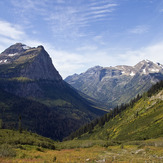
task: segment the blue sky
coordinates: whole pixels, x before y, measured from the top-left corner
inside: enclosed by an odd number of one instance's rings
[[[89,68],[98,65],[106,67],[120,65],[134,65],[138,62],[144,59],[148,59],[163,64],[163,0],[0,0],[0,50],[1,52],[9,46],[17,42],[21,42],[32,47],[36,47],[39,45],[43,45],[52,58],[54,65],[63,77],[64,78],[75,73],[80,73],[85,71]]]

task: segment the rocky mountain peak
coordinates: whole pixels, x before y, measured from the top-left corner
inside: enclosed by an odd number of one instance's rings
[[[80,91],[106,104],[110,107],[116,106],[117,104],[126,103],[130,101],[133,98],[139,93],[140,94],[149,89],[151,85],[163,79],[163,65],[148,60],[144,60],[133,66],[129,66],[123,65],[112,67],[94,67],[87,70],[86,72],[79,75],[71,76],[68,77],[64,80],[74,87]]]
[[[138,73],[143,74],[156,73],[163,72],[163,65],[159,64],[160,63],[155,63],[151,61],[147,60],[144,60],[140,62],[133,67],[137,70],[135,71],[140,72]]]
[[[0,65],[6,65],[9,71],[5,72],[5,74],[1,74],[0,72],[0,77],[5,78],[22,77],[26,77],[33,80],[47,79],[50,80],[62,80],[62,79],[58,72],[55,68],[49,55],[45,50],[43,46],[41,46],[41,45],[36,48],[32,48],[24,44],[20,43],[16,43],[8,48],[0,54]],[[13,73],[8,73],[8,72],[12,72]],[[10,67],[12,67],[12,71],[11,69]]]
[[[85,72],[88,73],[92,73],[100,70],[104,68],[100,66],[93,66],[95,67],[90,68]]]
[[[15,43],[17,44],[12,45],[0,54],[3,55],[9,55],[17,53],[19,53],[19,54],[23,52],[28,49],[30,49],[30,47],[25,45],[26,44],[19,43]]]

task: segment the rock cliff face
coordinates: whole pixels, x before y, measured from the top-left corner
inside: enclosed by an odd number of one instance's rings
[[[19,96],[22,97],[42,98],[45,97],[45,91],[41,87],[48,84],[53,83],[57,89],[60,89],[66,86],[60,75],[53,65],[51,59],[49,55],[45,50],[43,46],[39,46],[36,48],[32,48],[23,44],[19,43],[10,46],[10,47],[0,54],[0,79],[1,87],[6,91]],[[54,90],[54,94],[56,93]],[[4,82],[2,81],[7,80]]]
[[[64,80],[67,82],[75,88],[92,97],[104,103],[108,106],[108,108],[128,102],[138,94],[140,94],[147,90],[151,87],[151,85],[163,79],[163,65],[146,60],[144,60],[133,66],[125,66],[125,65],[113,67],[102,67],[98,66],[88,69],[86,72],[79,75],[76,74],[68,77]]]
[[[8,67],[8,71],[4,72],[4,75],[2,72],[0,75],[5,78],[20,77],[26,77],[30,79],[36,80],[43,79],[50,80],[61,81],[62,79],[58,72],[53,65],[52,62],[51,58],[50,58],[48,53],[45,51],[43,46],[39,46],[36,48],[31,48],[27,46],[20,43],[16,43],[18,44],[13,45],[0,54],[0,65],[2,65]]]
[[[96,108],[92,106],[92,104],[85,99],[79,95],[78,91],[74,89],[62,79],[58,72],[53,65],[49,55],[41,45],[36,48],[32,48],[27,46],[20,43],[16,43],[18,44],[13,45],[0,54],[0,117],[2,117],[2,112],[1,105],[7,107],[7,111],[6,116],[12,117],[12,119],[8,118],[3,119],[7,125],[7,126],[11,127],[13,123],[15,124],[17,120],[15,119],[21,114],[24,121],[24,126],[30,130],[34,131],[42,135],[50,137],[54,139],[62,140],[62,139],[73,131],[77,129],[82,125],[90,121],[100,115],[104,114],[105,112]],[[35,112],[37,108],[37,116]],[[5,95],[6,98],[2,97]]]

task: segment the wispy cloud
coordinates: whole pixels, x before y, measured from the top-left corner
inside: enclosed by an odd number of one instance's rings
[[[21,36],[24,36],[25,33],[23,31],[20,26],[12,24],[8,22],[0,20],[0,34],[1,36],[9,38],[15,40],[15,39],[19,39],[23,37]]]
[[[76,73],[80,73],[87,70],[87,69],[96,65],[104,66],[106,67],[119,65],[121,64],[126,65],[131,64],[129,65],[134,65],[138,62],[144,59],[148,59],[157,62],[163,63],[163,54],[162,56],[163,48],[163,42],[159,42],[155,44],[136,50],[126,50],[125,52],[121,53],[118,52],[113,54],[114,49],[111,51],[108,50],[110,49],[100,50],[95,46],[93,45],[91,46],[84,46],[76,50],[81,50],[74,53],[70,52],[66,52],[62,50],[56,50],[54,46],[51,44],[45,42],[41,42],[37,40],[31,40],[26,34],[21,27],[18,27],[18,26],[5,21],[0,21],[0,50],[2,51],[12,44],[13,44],[18,41],[22,42],[28,45],[34,47],[32,46],[44,45],[45,48],[50,55],[53,61],[54,65],[60,73],[64,79],[66,77],[69,75]],[[97,36],[96,40],[97,39],[101,39],[101,36]]]
[[[123,53],[118,55],[119,61],[121,61],[121,63],[128,65],[130,63],[132,65],[134,65],[140,61],[146,59],[163,64],[163,54],[162,56],[163,50],[163,42],[159,42],[157,43],[156,43],[152,45],[150,45],[146,47],[141,48],[137,50],[127,50],[127,51]]]
[[[26,38],[27,37],[24,31],[21,26],[7,22],[7,21],[0,20],[0,52],[1,52],[5,49],[12,44],[17,43],[15,42],[20,42]]]
[[[94,6],[90,7],[90,9],[95,10],[99,10],[108,9],[108,8],[117,6],[118,5],[113,3],[111,4],[105,4],[101,6]]]
[[[76,73],[81,73],[85,71],[89,68],[98,65],[105,67],[115,66],[120,65],[130,65],[132,66],[136,64],[142,60],[146,59],[163,64],[163,54],[162,56],[163,48],[163,42],[157,42],[159,43],[135,50],[131,50],[127,49],[122,53],[118,53],[110,54],[109,50],[105,50],[101,51],[97,50],[96,51],[92,50],[93,52],[94,53],[90,53],[90,51],[85,51],[81,54],[77,53],[72,53],[61,51],[57,51],[53,49],[51,49],[50,53],[53,60],[54,64],[64,78],[68,76],[69,75]]]
[[[137,34],[141,34],[146,33],[149,31],[149,26],[143,25],[139,25],[135,27],[134,28],[129,30],[129,33]]]
[[[45,22],[56,36],[59,32],[62,36],[68,35],[70,37],[80,37],[85,35],[83,28],[90,26],[91,26],[91,22],[97,22],[103,20],[108,19],[110,13],[114,11],[114,10],[118,4],[115,3],[116,0],[114,0],[114,3],[109,0],[97,1],[98,0],[93,1],[77,0],[79,1],[64,0],[60,0],[52,1],[46,0],[42,1],[38,0],[11,0],[14,7],[14,11],[21,16],[22,16],[22,22],[29,24],[33,21],[30,20],[35,18],[33,14],[35,11],[35,15],[39,15],[41,20]]]
[[[24,25],[26,25],[27,28],[32,26],[33,25],[32,21],[35,20],[36,22],[36,20],[39,15],[39,19],[43,17],[41,16],[44,16],[48,10],[47,11],[48,6],[47,3],[48,5],[48,0],[39,1],[39,0],[10,0],[12,5],[12,10],[13,14],[15,14],[18,18],[19,22],[21,19],[21,24]]]

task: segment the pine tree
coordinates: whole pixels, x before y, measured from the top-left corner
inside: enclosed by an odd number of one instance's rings
[[[4,120],[0,119],[0,129],[4,128],[3,127],[3,121]]]
[[[22,127],[21,116],[19,116],[19,126],[18,127],[19,133],[22,133]]]

